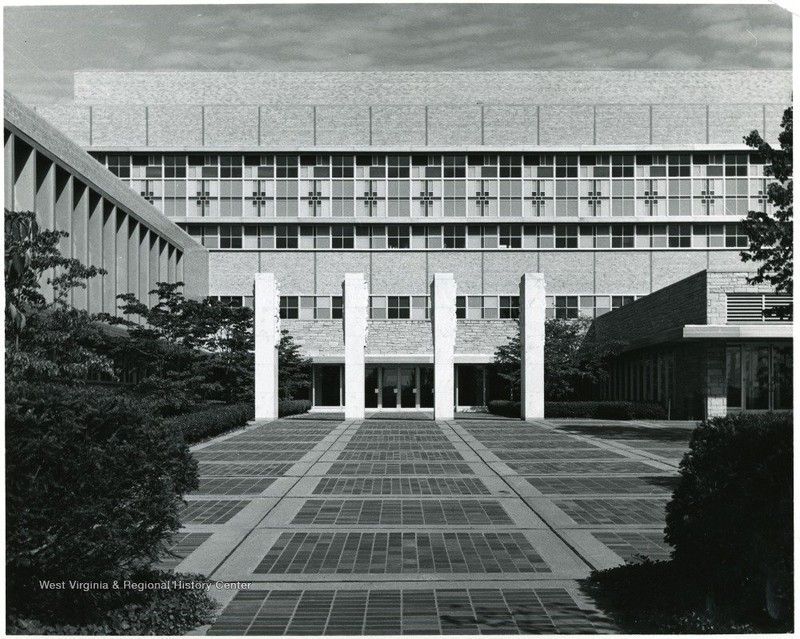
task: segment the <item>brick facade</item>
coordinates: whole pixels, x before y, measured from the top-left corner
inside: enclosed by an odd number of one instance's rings
[[[43,106],[40,113],[88,147],[198,147],[212,148],[415,147],[439,148],[699,144],[741,145],[743,134],[753,129],[765,131],[768,141],[776,141],[781,112],[791,100],[791,73],[787,71],[745,71],[687,72],[653,71],[520,72],[506,73],[461,72],[355,73],[294,73],[80,72],[75,74],[75,105]]]

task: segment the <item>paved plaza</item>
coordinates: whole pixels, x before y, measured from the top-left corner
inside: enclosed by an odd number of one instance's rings
[[[451,422],[433,422],[429,415],[397,413],[349,423],[336,416],[307,415],[254,426],[194,447],[199,466],[201,488],[189,497],[182,518],[184,526],[163,566],[182,572],[201,572],[214,581],[251,584],[249,588],[211,589],[223,607],[215,624],[195,632],[216,635],[262,634],[376,634],[607,633],[615,630],[580,590],[578,581],[595,569],[613,567],[642,554],[658,560],[669,556],[663,540],[664,508],[677,478],[677,467],[694,427],[694,423],[545,420],[533,423],[466,414]]]

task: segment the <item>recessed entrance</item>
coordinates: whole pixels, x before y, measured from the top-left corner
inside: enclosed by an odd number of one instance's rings
[[[400,364],[396,365],[390,364],[379,366],[367,366],[365,373],[365,408],[394,410],[403,409],[433,408],[433,367],[429,365]]]

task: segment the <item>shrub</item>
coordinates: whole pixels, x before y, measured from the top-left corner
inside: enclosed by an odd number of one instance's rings
[[[64,621],[79,621],[93,610],[81,591],[41,591],[38,580],[68,580],[91,581],[119,578],[156,560],[163,547],[161,543],[180,528],[179,511],[183,494],[197,487],[197,467],[179,433],[167,429],[133,399],[91,389],[46,385],[12,385],[7,388],[6,418],[8,607],[11,612],[45,614]],[[77,596],[83,595],[83,605],[75,605]]]
[[[692,573],[688,573],[673,561],[653,561],[645,558],[637,562],[591,573],[590,577],[581,583],[582,589],[602,612],[609,616],[620,632],[627,634],[707,634],[757,632],[765,628],[755,628],[746,620],[738,620],[732,617],[720,618],[706,609],[704,596]]]
[[[87,635],[180,635],[200,625],[211,623],[216,605],[204,589],[153,589],[136,590],[130,589],[105,592],[101,595],[105,605],[99,607],[97,614],[90,623],[72,624],[59,621],[48,621],[10,614],[6,629],[8,634]],[[137,584],[168,581],[207,583],[206,579],[200,575],[145,571],[132,576],[131,580]],[[96,600],[96,592],[86,594]]]
[[[279,403],[279,416],[281,417],[298,414],[307,413],[311,408],[311,402],[308,400],[281,400]]]
[[[252,402],[229,405],[213,405],[209,408],[199,410],[168,419],[164,423],[167,428],[180,431],[188,444],[192,444],[229,431],[245,427],[248,421],[254,419],[254,407]]]
[[[583,402],[545,402],[545,418],[592,418],[596,417],[597,409],[599,402],[587,401]]]
[[[658,419],[662,420],[667,418],[667,413],[665,409],[658,404],[652,403],[645,403],[622,401],[609,401],[607,402],[598,402],[595,417],[602,419],[632,420],[637,419]]]
[[[493,400],[488,403],[487,408],[490,413],[506,417],[517,418],[521,417],[521,404],[519,401],[501,400]]]
[[[784,618],[791,606],[792,570],[792,414],[766,413],[733,415],[704,421],[693,433],[689,451],[681,461],[679,485],[667,507],[665,539],[674,546],[673,559],[689,567],[708,588],[717,604],[743,607],[754,601],[764,606],[773,618]]]
[[[581,418],[627,420],[636,419],[667,419],[667,413],[659,404],[627,402],[619,401],[588,401],[584,402],[545,402],[545,418]]]

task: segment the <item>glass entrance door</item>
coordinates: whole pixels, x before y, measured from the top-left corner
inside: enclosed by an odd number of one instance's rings
[[[403,365],[367,366],[365,378],[366,408],[390,409],[416,409],[433,407],[433,367],[429,365],[410,365]]]
[[[402,366],[398,368],[400,404],[400,408],[417,408],[416,366]]]
[[[395,367],[383,367],[382,372],[382,391],[381,396],[382,404],[381,408],[388,409],[397,408],[398,396],[398,369]]]

